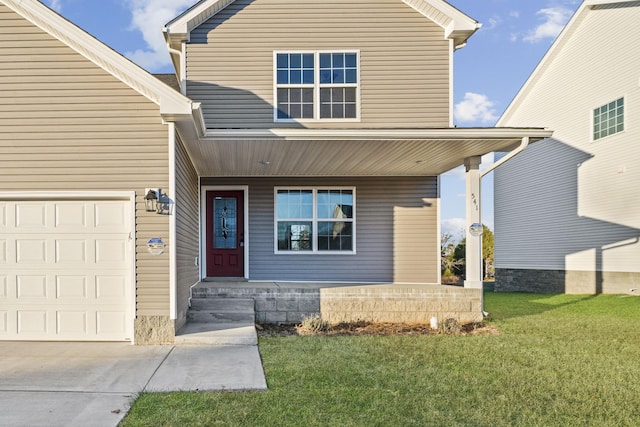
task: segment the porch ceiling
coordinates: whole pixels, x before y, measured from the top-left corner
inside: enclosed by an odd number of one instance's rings
[[[462,164],[467,157],[483,155],[495,151],[509,151],[519,144],[523,137],[530,137],[532,142],[551,136],[552,131],[536,128],[453,128],[447,129],[403,130],[319,130],[297,129],[259,130],[209,130],[199,140],[187,139],[185,143],[200,176],[230,177],[235,176],[431,176],[438,175]]]

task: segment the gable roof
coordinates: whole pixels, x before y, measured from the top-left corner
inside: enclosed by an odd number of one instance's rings
[[[0,4],[3,4],[33,24],[60,41],[148,99],[158,105],[164,118],[169,118],[179,116],[192,115],[192,110],[196,105],[191,100],[162,82],[140,67],[124,57],[37,0],[0,0]]]
[[[433,21],[444,29],[445,37],[452,40],[456,48],[464,46],[468,38],[482,25],[443,0],[401,0],[427,18]],[[181,42],[189,40],[191,31],[236,0],[202,0],[165,25],[163,29],[165,37],[171,48],[181,51]]]
[[[564,46],[568,43],[577,29],[591,11],[596,10],[604,6],[624,7],[629,6],[640,6],[640,1],[636,0],[584,0],[543,57],[527,80],[513,99],[498,121],[496,127],[505,126],[505,124],[513,113],[520,105],[534,86],[542,77],[545,71],[549,65],[559,53]]]

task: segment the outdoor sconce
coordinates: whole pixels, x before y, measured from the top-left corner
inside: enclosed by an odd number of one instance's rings
[[[162,193],[162,189],[146,189],[145,202],[145,210],[148,212],[155,212],[161,215],[171,215],[173,208],[173,204],[171,200],[166,193]]]
[[[483,228],[482,224],[478,223],[474,223],[469,226],[469,231],[471,235],[476,237],[482,235],[483,229]]]

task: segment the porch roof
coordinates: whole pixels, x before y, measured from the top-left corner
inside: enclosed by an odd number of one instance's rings
[[[533,142],[552,136],[552,131],[539,128],[446,128],[442,129],[392,129],[348,130],[294,129],[250,129],[206,130],[201,137],[183,138],[184,142],[199,175],[203,177],[268,176],[435,176],[463,164],[466,158],[483,155],[491,152],[510,151],[518,145],[525,136]]]

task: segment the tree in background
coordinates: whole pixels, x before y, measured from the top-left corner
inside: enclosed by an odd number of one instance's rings
[[[441,233],[441,274],[443,283],[456,283],[459,279],[458,274],[460,261],[453,258],[456,247],[455,241],[451,233]]]
[[[494,276],[494,234],[487,226],[483,225],[482,244],[483,268],[483,278],[486,279]],[[464,277],[466,266],[465,260],[466,252],[466,239],[463,238],[455,247],[451,255],[452,261],[451,259],[452,270],[455,275]]]
[[[483,273],[484,279],[490,278],[494,277],[494,234],[487,226],[483,225],[482,243]]]

